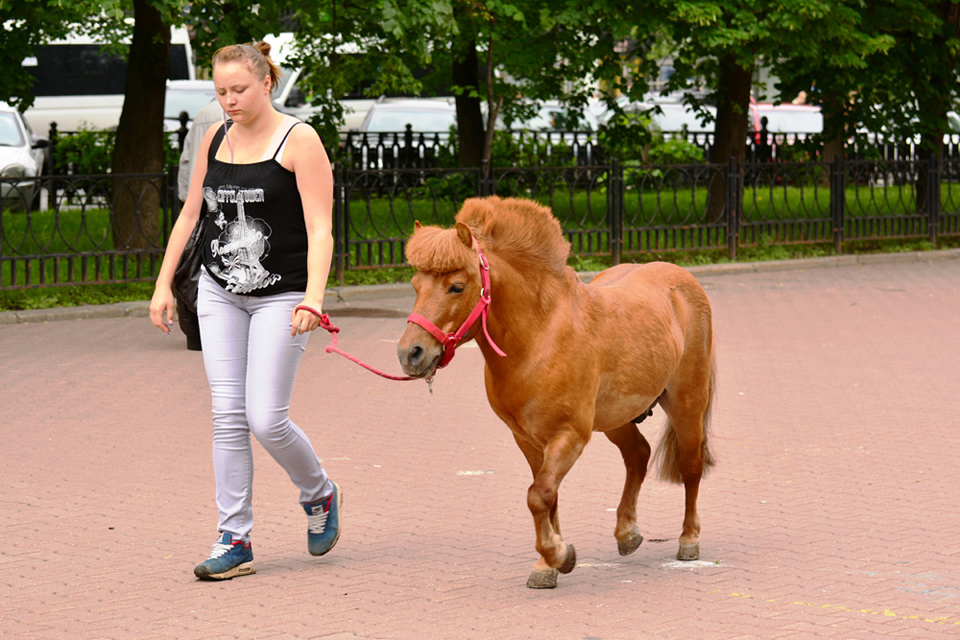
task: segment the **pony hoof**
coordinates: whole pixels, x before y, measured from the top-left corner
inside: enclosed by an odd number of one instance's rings
[[[552,568],[545,570],[534,570],[530,575],[527,582],[527,587],[534,589],[548,589],[557,587],[558,571]]]
[[[637,550],[643,541],[643,537],[638,531],[633,531],[627,538],[617,541],[619,554],[622,556],[626,556]]]
[[[697,560],[700,556],[700,546],[698,541],[697,543],[685,544],[681,543],[677,555],[677,559],[681,561],[690,561]]]
[[[576,566],[576,553],[573,544],[568,544],[565,558],[563,564],[559,567],[557,569],[560,573],[567,574],[571,572]]]

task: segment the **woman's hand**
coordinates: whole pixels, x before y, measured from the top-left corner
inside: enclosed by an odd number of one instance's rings
[[[320,326],[320,316],[322,313],[322,301],[304,299],[292,312],[291,329],[291,337],[295,337],[298,333],[301,334],[313,331]]]
[[[175,305],[173,294],[170,288],[161,287],[156,289],[151,301],[149,309],[150,317],[152,323],[165,333],[169,334],[173,323],[173,316]],[[166,313],[166,322],[164,322],[164,313]]]

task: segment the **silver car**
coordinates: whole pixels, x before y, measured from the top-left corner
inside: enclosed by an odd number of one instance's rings
[[[40,194],[39,181],[44,165],[44,149],[49,145],[47,140],[36,136],[18,110],[4,103],[0,103],[0,210],[35,208]]]

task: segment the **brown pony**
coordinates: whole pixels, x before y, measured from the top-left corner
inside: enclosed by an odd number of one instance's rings
[[[643,540],[637,526],[636,504],[652,449],[636,426],[658,403],[668,416],[656,455],[662,479],[684,484],[686,501],[677,559],[698,559],[700,524],[696,508],[700,478],[715,463],[707,444],[707,430],[714,388],[714,355],[711,310],[706,294],[690,272],[671,264],[621,265],[600,273],[587,286],[566,263],[570,248],[550,210],[529,200],[490,198],[467,200],[457,216],[455,230],[417,225],[405,253],[417,271],[412,280],[417,296],[410,322],[398,345],[398,357],[407,376],[431,378],[444,355],[443,333],[454,333],[475,308],[476,301],[492,294],[484,322],[476,322],[461,338],[476,340],[485,358],[485,388],[493,410],[507,424],[534,473],[527,500],[536,528],[536,550],[541,554],[526,585],[535,588],[556,587],[557,572],[569,573],[577,563],[574,548],[562,540],[557,513],[558,488],[595,430],[601,432],[621,450],[627,474],[614,533],[621,556],[634,552]],[[489,261],[488,291],[481,291],[483,255]]]

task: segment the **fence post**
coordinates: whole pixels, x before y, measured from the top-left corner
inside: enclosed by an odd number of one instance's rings
[[[178,219],[182,208],[182,203],[179,199],[178,188],[178,168],[175,164],[169,167],[161,179],[161,201],[160,205],[162,214],[160,231],[161,235],[161,249],[165,249],[169,239],[169,235]]]
[[[177,133],[178,147],[179,152],[182,153],[184,148],[185,140],[189,130],[187,124],[190,120],[189,117],[189,113],[185,111],[180,111],[178,118],[180,126],[176,132]]]
[[[620,264],[622,244],[622,202],[621,198],[622,182],[622,171],[618,159],[613,158],[609,167],[607,192],[608,190],[609,236],[609,240],[612,262],[613,266]]]
[[[49,165],[45,173],[51,176],[59,172],[59,159],[57,156],[56,151],[59,134],[57,124],[55,121],[50,123],[48,135],[49,144],[47,158]]]
[[[725,180],[726,184],[725,197],[725,208],[727,216],[727,235],[729,259],[733,261],[736,260],[739,237],[739,204],[738,179],[739,169],[736,158],[731,156],[727,166]]]
[[[840,154],[836,154],[831,165],[830,186],[830,194],[832,229],[835,253],[841,255],[844,232],[845,202],[845,172],[844,159]]]
[[[926,199],[928,210],[929,239],[934,248],[936,248],[939,222],[939,212],[941,204],[940,173],[937,152],[931,152],[929,162],[927,174],[927,197]]]
[[[334,234],[335,278],[342,287],[345,281],[346,251],[346,227],[344,205],[344,190],[343,163],[337,162],[333,166],[334,198]]]

